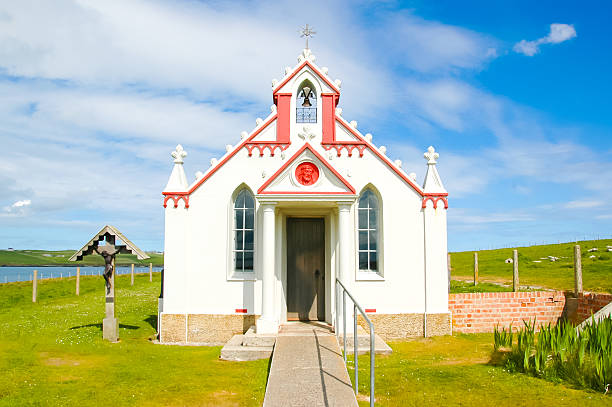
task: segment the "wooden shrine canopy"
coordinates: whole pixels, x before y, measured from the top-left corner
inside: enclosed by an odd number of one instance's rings
[[[110,225],[106,225],[86,244],[78,251],[69,258],[69,261],[81,261],[85,255],[97,254],[94,249],[98,248],[99,242],[106,240],[107,245],[114,245],[118,251],[117,254],[131,254],[136,255],[137,259],[142,260],[150,257],[141,250],[128,239],[116,228]],[[115,240],[117,239],[124,243],[123,245],[115,245]]]

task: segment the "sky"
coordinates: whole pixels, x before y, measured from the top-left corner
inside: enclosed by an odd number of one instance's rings
[[[387,146],[387,155],[422,180],[427,166],[422,154],[432,144],[440,154],[438,169],[449,195],[448,224],[449,250],[469,250],[612,236],[612,82],[609,77],[612,60],[612,5],[605,1],[509,1],[350,1],[156,1],[22,0],[0,4],[0,248],[77,249],[105,224],[113,224],[144,250],[162,250],[164,224],[161,192],[172,170],[171,153],[180,142],[188,153],[184,165],[190,182],[196,171],[205,171],[211,159],[222,155],[226,144],[237,144],[241,131],[254,129],[256,117],[267,117],[272,102],[271,79],[282,77],[285,66],[295,66],[304,44],[297,31],[307,23],[317,32],[309,44],[319,66],[329,67],[330,77],[343,80],[340,106],[346,119],[358,121],[359,131],[372,133],[374,144]]]

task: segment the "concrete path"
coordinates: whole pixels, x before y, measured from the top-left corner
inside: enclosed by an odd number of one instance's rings
[[[357,406],[356,398],[335,336],[327,325],[314,322],[309,323],[295,322],[281,326],[274,350],[263,406],[267,407],[288,406],[337,406],[348,407]]]

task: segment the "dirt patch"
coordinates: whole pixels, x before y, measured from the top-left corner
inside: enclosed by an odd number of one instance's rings
[[[48,366],[78,366],[82,363],[80,361],[72,359],[54,357],[50,357],[42,360],[42,363]]]
[[[59,367],[66,366],[72,366],[89,367],[98,365],[103,362],[105,358],[97,356],[87,357],[83,357],[81,358],[70,355],[62,356],[64,355],[51,354],[48,352],[40,352],[39,357],[42,364],[48,366],[55,366]]]

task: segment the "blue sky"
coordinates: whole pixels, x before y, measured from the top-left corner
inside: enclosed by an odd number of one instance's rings
[[[450,250],[464,250],[612,235],[612,115],[610,69],[612,58],[610,16],[612,12],[609,2],[481,1],[287,2],[109,1],[66,0],[4,2],[0,10],[0,247],[61,249],[78,247],[105,223],[116,225],[144,250],[163,249],[163,215],[161,194],[173,164],[169,154],[179,142],[189,151],[185,166],[191,181],[198,170],[205,171],[211,158],[221,156],[225,145],[237,143],[241,131],[253,129],[256,117],[266,117],[271,101],[271,79],[281,77],[285,66],[294,66],[304,44],[297,30],[307,22],[318,32],[310,44],[320,66],[328,66],[331,77],[342,79],[341,105],[345,119],[358,121],[361,132],[372,132],[376,145],[386,145],[389,158],[399,159],[422,180],[426,167],[422,154],[430,144],[440,152],[439,171],[451,196],[448,214]]]

